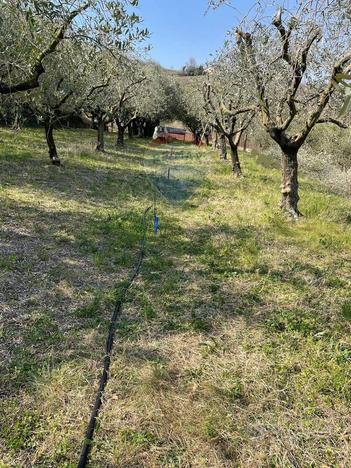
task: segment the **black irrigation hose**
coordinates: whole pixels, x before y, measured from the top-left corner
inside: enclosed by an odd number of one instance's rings
[[[109,378],[109,371],[111,360],[111,356],[115,335],[117,321],[121,313],[122,307],[127,293],[129,289],[138,275],[145,255],[146,233],[146,217],[152,206],[149,206],[144,212],[142,220],[143,234],[140,244],[139,252],[134,266],[129,278],[124,285],[117,299],[111,318],[105,350],[105,355],[103,363],[103,371],[100,380],[99,386],[94,405],[90,418],[81,452],[79,462],[77,466],[79,468],[85,468],[89,461],[89,457],[94,435],[98,415],[102,404],[102,400],[106,385]]]

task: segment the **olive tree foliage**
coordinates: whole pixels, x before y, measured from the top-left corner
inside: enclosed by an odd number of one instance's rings
[[[18,95],[0,95],[0,125],[4,125],[10,127],[14,130],[20,130],[22,124],[28,115],[26,115],[28,110],[26,106],[24,106],[22,100],[18,99]]]
[[[122,49],[139,39],[145,37],[147,31],[138,27],[140,18],[127,7],[138,5],[138,0],[121,0],[117,1],[97,0],[2,0],[0,4],[0,94],[10,94],[33,89],[39,86],[40,77],[45,73],[48,57],[56,52],[64,41],[76,39],[93,43],[101,48],[113,47],[118,49]]]
[[[139,114],[147,116],[155,120],[167,119],[172,117],[172,107],[174,100],[174,95],[175,91],[172,88],[172,83],[167,74],[160,65],[151,61],[144,64],[144,72],[146,79],[143,84],[142,89],[142,94],[139,100],[140,105]]]
[[[143,64],[143,70],[145,75],[145,79],[141,85],[137,101],[137,117],[133,123],[133,128],[137,135],[141,137],[152,136],[155,126],[159,124],[161,120],[169,120],[174,118],[175,98],[176,97],[173,83],[166,71],[158,64],[152,61],[149,61]]]
[[[246,74],[240,55],[237,50],[228,50],[224,49],[221,53],[216,61],[212,63],[208,70],[208,76],[203,88],[204,109],[211,120],[211,125],[216,129],[220,136],[224,136],[228,141],[231,152],[232,167],[233,175],[238,177],[242,175],[241,167],[238,152],[239,143],[242,136],[249,126],[254,118],[256,109],[252,102],[252,88]]]
[[[205,78],[203,75],[198,75],[194,76],[173,76],[174,100],[173,110],[175,118],[183,122],[194,135],[197,143],[200,142],[201,135],[207,133],[208,129],[208,117],[203,107],[202,91]]]

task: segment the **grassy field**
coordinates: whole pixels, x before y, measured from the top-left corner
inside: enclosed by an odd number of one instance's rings
[[[350,467],[351,453],[351,201],[327,191],[320,183],[302,177],[300,210],[306,215],[297,224],[286,219],[278,211],[280,171],[270,159],[250,154],[241,155],[245,177],[239,180],[232,178],[229,163],[220,162],[213,152],[183,145],[152,147],[148,141],[136,140],[117,152],[109,135],[106,155],[93,152],[94,132],[62,131],[56,133],[64,167],[50,166],[41,130],[25,130],[17,134],[3,128],[0,132],[0,277],[1,311],[0,344],[1,379],[0,388],[0,467],[76,467],[97,386],[109,319],[120,287],[128,276],[139,248],[142,215],[146,207],[156,204],[161,230],[157,237],[152,231],[152,214],[148,219],[147,253],[140,275],[130,290],[118,326],[110,376],[91,454],[91,467]]]

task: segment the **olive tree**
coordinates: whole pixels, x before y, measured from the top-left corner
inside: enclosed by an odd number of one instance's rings
[[[118,76],[113,82],[111,86],[111,99],[113,103],[112,110],[112,115],[117,127],[117,131],[116,146],[124,146],[124,140],[125,132],[128,127],[138,116],[140,101],[143,91],[143,83],[145,82],[146,78],[143,67],[139,60],[133,58],[129,58],[121,64],[120,68],[118,71]]]
[[[336,105],[343,92],[339,84],[341,78],[347,76],[351,69],[351,15],[345,13],[346,3],[323,0],[298,0],[294,13],[279,7],[271,23],[257,21],[250,27],[241,26],[236,32],[237,45],[246,64],[246,69],[255,85],[260,120],[269,135],[280,147],[282,154],[282,191],[281,208],[295,218],[301,214],[298,208],[298,152],[313,128],[318,124],[336,124],[344,128],[345,124],[338,119],[340,104]]]
[[[223,142],[223,137],[227,138],[231,152],[232,169],[233,175],[237,177],[242,175],[241,167],[238,152],[239,143],[243,133],[249,126],[255,114],[255,106],[251,106],[252,98],[251,88],[242,65],[240,55],[234,50],[224,50],[208,70],[208,78],[203,90],[204,108],[211,119],[213,127],[219,132],[221,153],[224,159],[226,157],[225,148],[225,138]]]
[[[107,84],[102,78],[100,82],[94,65],[93,49],[81,43],[67,42],[55,55],[50,57],[47,64],[46,72],[40,82],[40,86],[29,94],[26,101],[38,118],[44,125],[46,141],[48,146],[50,159],[55,166],[61,164],[54,138],[54,130],[56,126],[73,115],[80,115],[82,110]]]
[[[106,82],[100,86],[94,93],[90,93],[84,103],[80,112],[80,116],[84,123],[97,130],[96,141],[96,151],[101,152],[105,152],[105,130],[107,125],[113,121],[112,110],[113,105],[111,101],[111,91],[109,88],[109,84],[110,78],[107,78]]]
[[[95,53],[91,60],[92,71],[89,80],[89,91],[79,111],[79,114],[84,123],[97,130],[97,136],[96,151],[105,152],[105,134],[106,126],[113,122],[114,116],[113,114],[116,103],[115,88],[115,81],[121,78],[118,71],[120,68],[121,61],[125,60],[125,56],[112,54],[112,56],[104,51],[101,53]],[[93,83],[97,83],[96,87]]]

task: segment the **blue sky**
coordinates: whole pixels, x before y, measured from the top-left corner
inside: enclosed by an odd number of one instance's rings
[[[153,47],[150,56],[166,68],[180,68],[187,62],[190,57],[194,57],[199,64],[204,63],[211,53],[219,49],[225,40],[227,32],[237,23],[239,12],[227,7],[223,7],[215,11],[210,10],[205,16],[207,5],[207,0],[139,0],[138,12],[144,21],[144,25],[149,29],[151,34],[150,41]],[[234,0],[235,5],[242,13],[246,13],[253,0]]]

